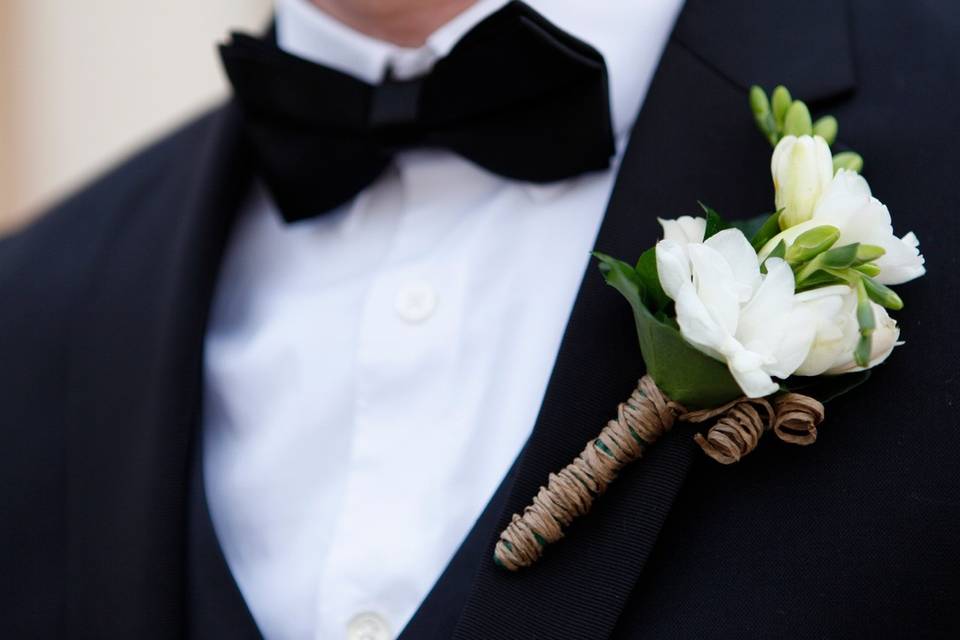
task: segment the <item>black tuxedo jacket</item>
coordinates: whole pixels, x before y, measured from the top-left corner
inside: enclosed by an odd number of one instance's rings
[[[533,568],[513,575],[493,566],[493,541],[511,513],[523,508],[550,471],[562,468],[603,425],[643,372],[631,315],[622,299],[591,268],[585,276],[533,434],[502,486],[405,632],[407,638],[524,639],[799,637],[960,637],[960,427],[958,399],[958,170],[960,5],[952,1],[809,0],[805,2],[689,0],[675,28],[635,126],[596,247],[615,256],[634,257],[656,240],[656,217],[690,213],[700,198],[732,218],[770,209],[769,144],[756,132],[747,107],[747,86],[785,84],[817,112],[833,112],[841,123],[839,142],[862,153],[873,190],[892,209],[898,232],[918,232],[929,275],[899,289],[908,305],[897,314],[906,342],[865,386],[831,404],[817,444],[801,449],[767,437],[758,450],[735,466],[722,467],[698,453],[688,428],[678,427],[621,476],[604,498]],[[154,145],[0,245],[0,638],[241,638],[258,636],[211,537],[199,545],[203,507],[190,480],[199,411],[205,323],[223,249],[253,173],[234,105],[227,104]]]

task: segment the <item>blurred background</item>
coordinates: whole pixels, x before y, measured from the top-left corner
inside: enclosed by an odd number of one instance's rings
[[[0,233],[7,232],[138,147],[222,98],[226,90],[214,45],[231,29],[261,29],[270,17],[270,0],[0,0]]]

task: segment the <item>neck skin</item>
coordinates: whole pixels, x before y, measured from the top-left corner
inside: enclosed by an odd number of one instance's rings
[[[315,6],[349,27],[366,35],[401,46],[410,48],[422,46],[429,35],[475,3],[477,0],[311,0]]]

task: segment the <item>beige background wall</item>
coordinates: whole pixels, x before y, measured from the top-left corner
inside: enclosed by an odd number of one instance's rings
[[[10,228],[144,143],[222,97],[225,87],[214,47],[231,28],[260,29],[269,18],[271,0],[0,0],[0,230]]]

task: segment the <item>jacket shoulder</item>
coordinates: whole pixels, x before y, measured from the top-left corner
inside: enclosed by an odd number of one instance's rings
[[[116,237],[118,228],[131,220],[156,215],[158,201],[176,197],[184,188],[190,172],[185,169],[206,138],[218,110],[199,117],[136,154],[38,217],[34,222],[0,241],[0,308],[5,310],[0,317],[0,344],[17,335],[10,323],[25,320],[55,319],[82,292],[94,272],[101,252],[109,251],[111,238]]]
[[[0,431],[5,445],[0,450],[0,508],[5,520],[18,526],[0,527],[0,589],[5,626],[14,634],[55,637],[62,608],[62,594],[56,585],[61,581],[65,548],[62,510],[50,506],[62,504],[67,483],[63,439],[72,425],[66,400],[79,373],[71,370],[71,353],[97,348],[77,340],[79,321],[89,306],[102,304],[93,297],[97,284],[112,276],[110,258],[119,252],[137,255],[147,253],[142,245],[151,238],[159,239],[176,215],[186,215],[182,202],[202,157],[216,111],[190,123],[142,151],[46,213],[29,226],[0,241]],[[106,323],[117,315],[118,308],[99,308],[99,315]],[[129,229],[143,231],[130,240]]]

